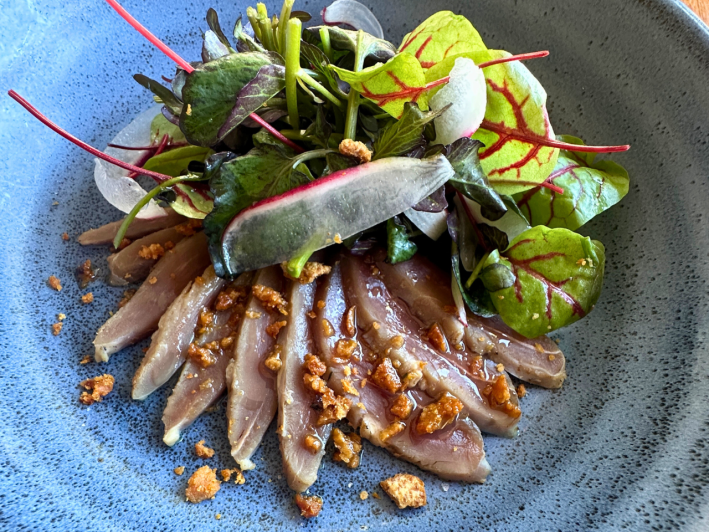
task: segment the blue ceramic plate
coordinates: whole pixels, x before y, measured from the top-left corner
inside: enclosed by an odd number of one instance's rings
[[[122,291],[94,283],[95,303],[81,306],[72,270],[88,257],[105,270],[106,249],[82,248],[74,241],[79,232],[119,217],[93,186],[91,158],[35,121],[6,96],[0,97],[0,422],[0,527],[4,530],[442,530],[709,530],[709,355],[706,344],[709,321],[709,31],[678,2],[654,0],[478,0],[404,0],[370,3],[394,43],[434,11],[449,9],[466,14],[490,45],[518,53],[549,48],[552,57],[529,63],[549,93],[549,111],[556,132],[581,136],[593,144],[632,144],[631,152],[617,157],[632,175],[631,191],[621,204],[595,219],[584,230],[607,245],[608,265],[603,297],[590,317],[558,334],[567,357],[568,381],[556,392],[529,387],[518,439],[485,438],[492,473],[485,485],[447,484],[367,444],[362,467],[352,472],[326,458],[314,491],[325,497],[325,507],[318,520],[300,520],[283,477],[275,435],[271,432],[256,456],[257,467],[244,486],[224,485],[215,500],[194,506],[183,501],[187,476],[177,477],[171,470],[181,464],[192,470],[199,464],[190,445],[203,438],[218,451],[214,466],[230,467],[223,406],[199,419],[180,444],[169,450],[161,443],[161,412],[170,386],[141,403],[130,401],[130,382],[144,343],[113,356],[108,366],[78,365],[91,347],[92,336],[121,297]],[[149,103],[149,95],[130,78],[137,71],[156,78],[173,70],[170,62],[135,33],[100,0],[14,0],[0,3],[0,89],[14,88],[68,130],[100,148]],[[207,7],[213,6],[230,25],[245,2],[142,2],[131,0],[125,6],[186,59],[196,59]],[[403,470],[423,476],[430,497],[426,509],[399,512],[387,498],[359,500],[360,490],[374,491],[380,479]],[[106,371],[116,376],[116,391],[103,403],[87,408],[78,404],[79,381]],[[59,311],[67,315],[61,336],[53,337],[49,329]],[[65,282],[61,294],[49,289],[45,281],[53,273]],[[300,1],[298,7],[317,13],[324,2]],[[66,243],[59,236],[66,230],[72,238]]]

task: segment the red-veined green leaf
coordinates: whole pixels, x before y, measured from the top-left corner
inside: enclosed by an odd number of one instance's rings
[[[450,11],[441,11],[428,18],[413,31],[405,36],[398,51],[407,53],[417,58],[424,69],[430,68],[446,58],[477,50],[485,50],[486,47],[478,33],[469,21],[461,15],[456,15]]]
[[[559,149],[548,145],[549,141],[556,142],[546,109],[546,92],[538,81],[520,61],[492,65],[484,69],[488,88],[487,94],[488,102],[484,121],[473,137],[484,143],[486,147],[480,150],[481,164],[491,183],[500,194],[515,194],[529,189],[545,181],[556,165]],[[490,51],[491,57],[506,57],[511,55],[503,51]]]
[[[181,183],[172,187],[172,191],[176,194],[176,199],[169,205],[178,213],[189,218],[204,219],[211,211],[213,207],[213,197],[206,183],[197,183],[192,185]]]
[[[373,66],[362,70],[357,73],[331,65],[332,69],[337,73],[342,80],[348,83],[364,97],[374,102],[385,111],[398,119],[403,114],[405,102],[416,102],[422,111],[428,110],[428,98],[425,77],[423,70],[417,59],[409,54],[398,54],[386,63]]]
[[[617,203],[627,194],[629,187],[629,179],[627,171],[621,166],[611,161],[602,161],[594,163],[595,154],[561,150],[554,170],[547,180],[565,192],[561,194],[547,188],[537,187],[515,197],[515,201],[533,226],[544,225],[551,227],[560,227],[575,230],[597,215]],[[559,140],[574,144],[584,144],[580,139],[560,135]]]
[[[521,334],[529,338],[537,337],[574,322],[583,317],[591,311],[601,292],[605,260],[605,250],[601,243],[563,228],[550,229],[544,226],[537,226],[526,231],[513,240],[509,248],[501,254],[498,249],[490,253],[483,266],[483,270],[496,264],[506,267],[514,274],[514,284],[496,291],[499,286],[485,286],[490,290],[493,303],[504,322]]]

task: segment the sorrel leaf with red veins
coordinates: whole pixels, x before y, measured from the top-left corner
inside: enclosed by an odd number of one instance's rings
[[[348,83],[364,97],[374,102],[385,111],[397,119],[402,116],[405,102],[416,102],[421,110],[428,111],[428,98],[424,72],[417,59],[408,54],[399,54],[386,63],[373,66],[362,70],[357,73],[331,65],[332,69],[337,73],[342,80]]]
[[[175,195],[175,199],[170,202],[170,206],[178,213],[188,218],[203,219],[210,213],[213,208],[213,196],[208,187],[201,183],[197,184],[193,186],[185,183],[181,183],[172,187],[172,191]]]
[[[480,152],[481,164],[494,188],[501,194],[512,195],[529,189],[545,181],[555,167],[559,149],[543,145],[544,140],[555,139],[546,108],[546,92],[538,81],[521,62],[511,62],[491,66],[484,69],[488,87],[487,94],[488,102],[484,121],[473,137],[483,142],[485,146]],[[508,57],[509,53],[502,51],[489,51],[492,57]]]
[[[247,52],[245,53],[231,54],[199,66],[188,76],[182,91],[184,106],[180,115],[180,126],[189,143],[201,146],[214,146],[220,139],[219,132],[235,105],[238,95],[245,85],[257,76],[260,68],[273,63],[271,56],[257,52]]]
[[[487,49],[478,33],[469,21],[461,15],[456,15],[450,11],[441,11],[428,18],[413,31],[405,36],[398,50],[416,57],[424,69],[430,68],[448,57],[452,57],[463,53]]]
[[[538,187],[515,196],[515,200],[532,225],[545,225],[549,227],[562,227],[572,230],[576,230],[597,215],[620,201],[629,191],[629,179],[627,171],[621,166],[614,162],[606,160],[594,163],[595,154],[561,150],[554,170],[547,180],[564,190],[563,195],[547,188]],[[573,144],[583,144],[582,140],[568,136],[558,136],[559,140]]]
[[[328,31],[332,48],[336,50],[355,52],[357,44],[358,31],[347,30],[334,26],[318,26],[308,28],[312,35],[317,36],[319,35],[320,28],[326,28]],[[368,33],[364,32],[362,42],[362,53],[364,58],[370,57],[379,62],[384,62],[389,60],[396,55],[396,49],[394,45],[387,41],[376,37]]]
[[[182,143],[186,143],[186,140],[182,132],[177,125],[173,124],[166,119],[162,113],[155,116],[151,123],[151,136],[150,134],[151,143],[156,145],[159,144],[164,135],[167,135],[169,144]]]
[[[601,292],[605,260],[605,250],[601,243],[563,228],[550,229],[544,226],[537,226],[526,231],[513,240],[509,248],[501,254],[499,250],[492,251],[483,265],[483,269],[497,263],[509,269],[515,278],[513,285],[506,288],[491,291],[492,302],[505,323],[521,334],[529,338],[537,337],[574,322],[588,314],[593,308]]]

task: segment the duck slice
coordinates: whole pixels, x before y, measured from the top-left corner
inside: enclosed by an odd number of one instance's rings
[[[159,321],[158,329],[153,335],[150,346],[133,378],[132,399],[143,400],[169,380],[185,361],[189,346],[194,337],[194,332],[202,309],[211,305],[219,292],[227,282],[215,275],[214,268],[210,265],[195,283],[190,282],[168,308]]]
[[[392,297],[381,278],[379,268],[358,255],[349,254],[344,256],[341,265],[344,290],[348,306],[356,306],[357,323],[362,339],[379,359],[385,362],[389,359],[400,375],[405,386],[412,387],[417,386],[433,397],[439,397],[447,391],[464,404],[465,413],[482,431],[513,438],[518,432],[517,423],[521,413],[518,406],[516,393],[508,376],[491,361],[463,350],[435,349],[422,337],[427,334],[431,336],[405,307]]]
[[[515,332],[498,317],[482,318],[469,313],[467,328],[453,315],[453,301],[450,288],[451,284],[449,275],[437,267],[419,253],[410,260],[394,265],[385,262],[386,252],[377,249],[373,255],[384,282],[393,296],[404,301],[411,313],[428,329],[436,322],[441,326],[450,345],[458,347],[462,341],[472,351],[490,358],[496,363],[501,363],[509,373],[525,381],[548,388],[560,388],[565,378],[565,357],[555,342],[545,336],[530,340]]]
[[[131,239],[138,238],[159,230],[178,225],[187,219],[170,208],[166,209],[167,215],[155,218],[137,218],[132,221],[126,232],[125,237]],[[95,229],[91,229],[81,234],[78,238],[78,242],[82,245],[103,245],[112,243],[112,242],[124,220],[112,222]]]
[[[181,437],[182,432],[194,422],[197,417],[218,400],[226,390],[226,370],[232,356],[236,333],[244,315],[242,296],[234,297],[235,304],[222,310],[212,309],[210,322],[203,326],[188,349],[188,357],[163,413],[163,421],[165,428],[163,442],[169,446],[174,445]],[[235,289],[250,285],[251,274],[237,278],[235,282]],[[243,300],[247,291],[242,289]],[[222,302],[218,299],[217,306]]]
[[[124,286],[131,283],[136,283],[145,279],[154,265],[166,250],[172,249],[186,235],[179,225],[157,231],[136,240],[122,250],[110,255],[107,259],[110,272],[109,284],[116,286]],[[150,253],[145,254],[146,250]]]
[[[288,323],[279,333],[278,344],[280,348],[282,364],[277,377],[278,403],[279,410],[278,421],[278,432],[285,475],[290,489],[300,493],[309,488],[317,480],[317,474],[331,430],[331,424],[318,425],[319,412],[311,406],[314,401],[313,393],[307,390],[304,383],[304,369],[305,355],[314,353],[308,314],[312,308],[316,283],[302,284],[296,281],[287,281],[286,296],[288,302]],[[309,436],[320,442],[318,449],[309,450],[306,443]]]
[[[207,237],[202,233],[198,233],[180,242],[157,262],[148,279],[142,284],[133,297],[108,320],[98,331],[94,341],[96,362],[107,361],[111,355],[147,336],[157,328],[160,318],[186,285],[204,270],[210,263],[207,247]]]
[[[385,448],[395,456],[408,461],[445,479],[469,482],[483,482],[491,470],[485,456],[482,436],[477,426],[467,418],[459,417],[442,429],[431,434],[420,435],[412,427],[422,408],[434,400],[421,390],[412,389],[405,392],[414,406],[411,411],[403,420],[391,411],[397,396],[363,381],[375,368],[366,345],[361,345],[357,355],[345,362],[336,356],[337,341],[350,338],[356,309],[351,315],[345,300],[339,264],[335,264],[330,275],[321,280],[316,297],[316,317],[313,323],[313,336],[318,350],[331,373],[327,383],[336,393],[346,394],[354,388],[357,395],[350,394],[354,404],[348,415],[348,421],[361,435],[375,445]],[[403,422],[405,427],[402,431],[387,438],[386,434],[397,422]]]
[[[251,294],[246,307],[247,318],[242,321],[236,340],[232,359],[227,366],[226,374],[228,395],[227,412],[229,438],[232,456],[242,470],[254,469],[255,465],[251,460],[277,410],[276,374],[265,366],[264,362],[275,346],[275,329],[288,317],[268,310],[257,297]],[[278,291],[282,291],[283,277],[278,266],[273,266],[256,271],[253,282],[254,286],[265,286]]]

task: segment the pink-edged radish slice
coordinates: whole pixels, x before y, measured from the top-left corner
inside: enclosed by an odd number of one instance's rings
[[[337,172],[277,196],[258,202],[235,216],[226,228],[222,237],[221,253],[231,275],[280,263],[301,254],[316,251],[378,224],[416,204],[454,176],[454,170],[443,154],[425,159],[399,157],[387,158]]]
[[[447,220],[448,212],[445,210],[438,212],[426,212],[420,211],[410,208],[404,212],[408,219],[420,230],[430,238],[435,241],[444,233],[447,231]]]
[[[147,193],[135,179],[128,177],[129,171],[111,164],[100,159],[96,159],[95,164],[94,178],[99,191],[110,204],[125,213],[129,213],[132,209]],[[140,114],[127,126],[117,134],[110,144],[140,147],[151,145],[151,125],[154,118],[161,113],[161,106],[154,106]],[[130,164],[134,164],[142,159],[150,151],[146,150],[125,150],[108,146],[104,151],[107,154]],[[138,213],[137,218],[155,218],[168,215],[153,199]]]
[[[455,64],[450,73],[450,81],[430,99],[430,106],[432,110],[439,110],[451,104],[450,108],[434,120],[437,135],[435,143],[446,145],[450,144],[462,137],[470,137],[477,130],[484,119],[487,101],[486,81],[482,70],[471,59],[461,57],[455,60]]]
[[[331,26],[342,24],[350,26],[357,30],[361,29],[377,38],[382,39],[384,38],[383,30],[378,20],[372,12],[363,4],[355,0],[337,0],[322,10],[321,15],[324,23]]]

